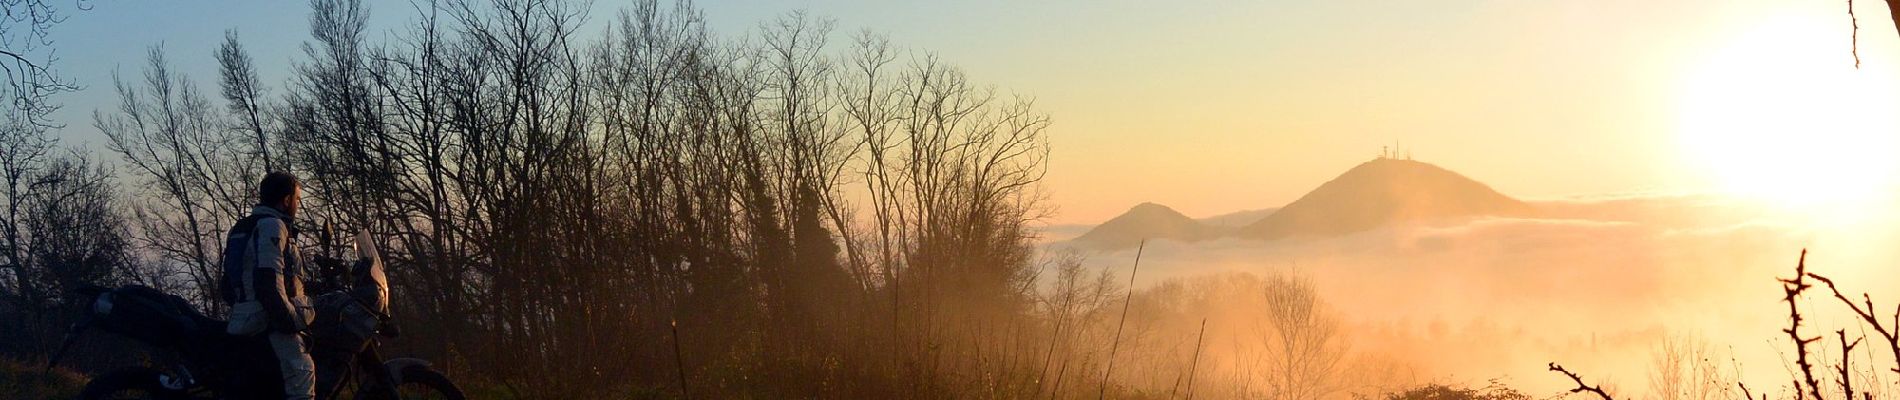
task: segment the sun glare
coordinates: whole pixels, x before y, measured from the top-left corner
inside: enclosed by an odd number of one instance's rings
[[[1685,77],[1680,106],[1679,141],[1691,163],[1728,193],[1791,208],[1813,210],[1879,202],[1892,194],[1900,164],[1895,154],[1900,125],[1894,121],[1900,110],[1893,94],[1892,64],[1854,67],[1845,36],[1818,22],[1790,19],[1763,24],[1717,49]]]

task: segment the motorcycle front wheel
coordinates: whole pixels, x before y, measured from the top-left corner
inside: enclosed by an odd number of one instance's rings
[[[412,366],[403,369],[401,373],[401,382],[397,382],[397,392],[400,400],[465,400],[464,395],[455,384],[439,372],[426,367]],[[374,394],[370,391],[359,391],[355,397],[359,400],[382,400],[382,396]]]

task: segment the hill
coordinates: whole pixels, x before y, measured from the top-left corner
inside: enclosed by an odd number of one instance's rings
[[[1141,203],[1124,213],[1097,226],[1073,240],[1075,244],[1101,249],[1112,249],[1134,247],[1144,239],[1166,239],[1187,242],[1202,240],[1212,236],[1209,227],[1166,206],[1153,203]]]
[[[1259,239],[1335,236],[1368,230],[1399,222],[1488,215],[1523,215],[1531,208],[1522,202],[1499,193],[1488,186],[1459,174],[1428,163],[1403,159],[1381,158],[1358,165],[1260,220],[1239,230],[1238,236]]]

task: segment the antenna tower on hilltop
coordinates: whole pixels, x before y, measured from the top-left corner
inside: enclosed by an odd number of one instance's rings
[[[1407,149],[1402,146],[1402,142],[1395,140],[1388,158],[1408,160],[1409,161],[1413,159],[1410,149]]]
[[[1392,146],[1382,146],[1378,159],[1396,159],[1411,160],[1413,159],[1411,151],[1402,147],[1402,143],[1396,140]]]

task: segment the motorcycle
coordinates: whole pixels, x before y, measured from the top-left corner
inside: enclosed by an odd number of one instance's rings
[[[65,342],[48,366],[54,365],[82,334],[94,328],[138,340],[160,351],[165,367],[136,366],[110,370],[91,379],[81,391],[80,399],[255,399],[282,398],[283,387],[278,365],[266,339],[260,335],[238,336],[225,333],[226,321],[206,317],[182,298],[142,286],[133,285],[112,289],[94,286],[79,290],[83,298],[89,299],[90,308],[68,332]],[[356,240],[358,260],[352,264],[331,258],[320,261],[326,280],[336,289],[313,299],[318,317],[305,338],[317,370],[317,400],[338,399],[347,394],[358,400],[434,399],[464,400],[461,390],[427,361],[413,358],[384,359],[379,351],[381,340],[399,337],[399,331],[388,312],[388,286],[381,259],[364,232]],[[337,277],[345,267],[352,281],[346,288]]]

